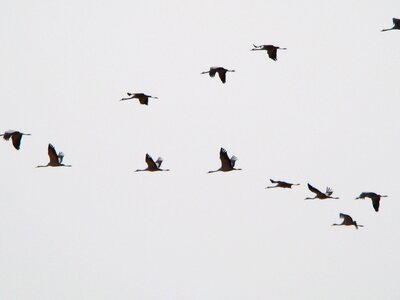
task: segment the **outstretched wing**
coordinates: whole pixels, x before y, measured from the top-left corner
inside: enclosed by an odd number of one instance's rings
[[[53,145],[51,144],[49,144],[48,147],[48,155],[50,160],[50,164],[58,165],[57,164],[59,163],[59,159],[56,151]]]
[[[221,165],[222,169],[229,169],[233,166],[231,166],[231,161],[229,157],[228,156],[227,151],[223,148],[221,148],[220,151],[220,155]]]
[[[138,98],[138,99],[140,103],[140,104],[147,105],[148,105],[148,96],[144,95],[140,95]]]
[[[215,77],[216,71],[217,73],[217,68],[213,67],[211,67],[209,71],[210,78],[211,77]]]
[[[238,159],[236,156],[232,156],[230,159],[230,163],[232,168],[234,168],[235,164]]]
[[[276,61],[277,59],[277,48],[273,47],[269,47],[267,50],[268,55],[272,60]]]
[[[145,160],[147,164],[149,169],[158,169],[157,165],[156,164],[152,158],[149,154],[146,154],[146,156]]]
[[[226,81],[226,72],[225,70],[222,70],[218,71],[218,74],[222,82],[225,83]]]
[[[347,223],[353,223],[353,221],[352,217],[346,214],[340,213],[340,218],[344,219],[344,222]]]
[[[158,167],[159,168],[160,168],[163,161],[162,157],[159,157],[156,162],[155,162]]]
[[[63,152],[59,152],[58,155],[59,164],[60,163],[62,163],[64,157],[64,153]]]
[[[20,145],[22,137],[22,133],[21,133],[17,131],[15,132],[13,132],[11,136],[12,142],[13,145],[15,149],[19,150],[20,149]]]
[[[321,192],[317,189],[308,183],[308,187],[310,191],[316,194],[321,194]]]
[[[279,183],[279,182],[272,179],[270,179],[271,184],[272,183],[276,183],[275,184]]]
[[[327,187],[326,189],[326,193],[324,193],[328,196],[332,195],[333,191],[330,187]]]
[[[379,210],[380,202],[380,197],[374,197],[370,199],[372,199],[372,201],[373,207],[376,212],[380,211]]]
[[[3,139],[7,141],[10,139],[15,132],[14,130],[7,130],[3,135]]]

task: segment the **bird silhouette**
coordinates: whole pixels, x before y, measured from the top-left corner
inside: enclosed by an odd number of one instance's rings
[[[380,201],[381,197],[389,197],[386,195],[380,195],[373,192],[363,192],[355,199],[362,199],[369,198],[372,200],[372,204],[375,211],[377,212],[379,211]]]
[[[49,143],[48,148],[48,155],[50,160],[48,164],[46,165],[41,165],[37,166],[37,168],[48,167],[62,167],[60,166],[67,167],[71,167],[71,165],[66,165],[62,163],[64,156],[65,155],[61,152],[57,153],[53,145]]]
[[[276,61],[277,59],[277,51],[278,49],[283,50],[287,50],[287,48],[282,48],[272,45],[263,45],[257,46],[253,44],[254,48],[250,50],[253,51],[262,50],[266,50],[268,55],[272,60]]]
[[[286,183],[288,182],[280,181],[276,181],[272,179],[270,179],[271,183],[277,184],[274,186],[267,186],[266,189],[269,188],[292,188],[292,186],[296,186],[301,184]]]
[[[160,168],[163,161],[163,160],[160,156],[155,162],[149,154],[146,154],[145,159],[145,161],[148,167],[144,169],[139,169],[135,170],[135,172],[146,171],[154,172],[155,171],[171,171],[168,169],[162,169]]]
[[[145,93],[129,93],[128,91],[127,95],[130,96],[126,98],[122,98],[120,101],[128,100],[133,99],[135,98],[139,100],[140,104],[144,105],[148,105],[148,102],[149,98],[158,99],[158,97],[156,97],[144,94]]]
[[[210,77],[215,77],[215,76],[217,72],[222,82],[225,83],[226,81],[226,73],[229,72],[235,72],[235,70],[229,70],[222,67],[210,67],[210,69],[209,71],[205,71],[200,74],[209,74]]]
[[[339,217],[343,219],[343,222],[339,224],[334,223],[332,226],[349,226],[354,225],[357,230],[358,228],[359,227],[363,227],[363,225],[357,224],[357,222],[352,219],[352,217],[346,214],[341,213],[340,212]]]
[[[333,190],[332,189],[328,187],[326,188],[326,192],[324,193],[320,191],[314,187],[312,186],[308,183],[308,187],[310,191],[316,194],[316,196],[312,198],[308,197],[304,199],[306,200],[319,199],[323,200],[324,199],[340,199],[337,197],[332,197]]]
[[[7,141],[11,138],[14,148],[18,150],[20,149],[21,140],[23,135],[30,135],[32,134],[23,133],[13,130],[8,130],[2,134],[0,134],[0,136],[3,136],[3,139]]]
[[[236,156],[232,156],[230,159],[229,157],[226,150],[223,148],[220,149],[220,154],[221,166],[219,169],[210,171],[207,173],[212,173],[220,171],[225,172],[231,171],[234,170],[240,170],[242,169],[236,168],[235,169],[235,164],[237,160],[237,158]]]
[[[394,18],[392,19],[394,26],[392,28],[384,29],[381,30],[382,32],[392,30],[400,30],[400,19]]]

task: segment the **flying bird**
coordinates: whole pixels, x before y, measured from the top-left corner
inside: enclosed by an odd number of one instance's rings
[[[278,49],[283,50],[287,50],[287,48],[282,48],[272,45],[263,45],[257,46],[253,44],[254,48],[250,50],[252,51],[261,50],[266,50],[268,55],[272,60],[276,61],[277,59],[277,51]]]
[[[400,30],[400,19],[394,18],[392,19],[393,21],[394,26],[391,28],[387,29],[383,29],[381,30],[382,32],[392,30]]]
[[[144,94],[145,93],[129,93],[128,91],[127,95],[130,96],[126,98],[122,98],[120,101],[128,100],[133,99],[135,98],[139,100],[140,104],[144,105],[148,105],[148,102],[149,98],[158,99],[158,97],[156,97]]]
[[[331,225],[334,226],[340,226],[344,225],[345,226],[349,226],[354,225],[357,230],[359,226],[360,227],[363,227],[363,225],[357,224],[357,222],[352,219],[352,217],[346,214],[341,213],[340,212],[339,217],[343,219],[343,222],[341,224],[337,224],[335,223]]]
[[[50,160],[48,164],[46,165],[41,165],[37,166],[37,168],[46,167],[62,167],[60,166],[67,167],[71,167],[71,165],[66,165],[62,163],[64,156],[65,155],[61,152],[57,153],[53,145],[49,143],[48,148],[48,155]]]
[[[208,173],[212,173],[220,171],[225,172],[235,170],[240,170],[242,169],[236,168],[235,169],[235,164],[237,160],[237,158],[236,156],[232,156],[230,159],[229,157],[226,150],[223,148],[220,149],[220,153],[221,167],[218,169],[213,171],[209,171]]]
[[[3,139],[7,141],[11,138],[14,148],[18,150],[20,149],[21,140],[23,135],[32,135],[30,134],[22,133],[18,131],[12,130],[8,130],[2,134],[0,134],[0,136],[3,136]]]
[[[235,70],[229,70],[222,67],[210,67],[210,69],[209,71],[205,71],[200,74],[206,74],[208,73],[210,77],[215,77],[215,76],[217,72],[222,82],[225,83],[226,81],[226,73],[229,72],[235,72]]]
[[[288,182],[280,181],[276,181],[272,179],[270,179],[271,183],[276,184],[275,186],[267,186],[266,189],[269,188],[292,188],[292,186],[296,186],[301,184],[286,183]]]
[[[160,156],[155,162],[149,154],[146,154],[145,159],[145,161],[148,167],[144,169],[139,169],[135,170],[135,172],[144,171],[148,171],[152,172],[157,171],[171,171],[168,169],[162,169],[160,168],[163,161],[163,160]]]
[[[380,202],[381,197],[389,197],[386,195],[381,195],[371,192],[363,192],[355,199],[361,199],[370,198],[372,201],[373,206],[376,212],[380,211],[379,210]]]
[[[332,197],[333,190],[329,187],[326,188],[326,192],[324,193],[320,191],[314,187],[309,184],[308,183],[308,187],[310,191],[316,194],[316,196],[312,198],[308,197],[304,199],[306,200],[319,199],[323,200],[324,199],[340,199],[337,197]]]

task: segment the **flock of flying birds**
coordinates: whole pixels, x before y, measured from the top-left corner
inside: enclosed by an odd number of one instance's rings
[[[224,148],[220,148],[220,157],[221,165],[219,169],[209,171],[208,173],[220,172],[225,172],[242,169],[238,168],[234,168],[238,157],[234,156],[229,157],[227,152]],[[37,168],[50,167],[72,167],[63,163],[64,154],[61,152],[57,153],[53,145],[49,143],[48,150],[49,162],[45,165],[38,165]],[[19,150],[23,135],[29,136],[30,134],[14,130],[9,130],[0,135],[7,141],[11,140],[15,149]],[[138,169],[134,172],[145,171],[153,172],[158,171],[171,171],[168,169],[160,169],[163,160],[160,156],[155,162],[149,154],[146,154],[145,159],[147,166],[145,169]],[[333,191],[330,187],[327,187],[325,192],[322,192],[308,183],[308,189],[316,196],[304,198],[306,200],[323,199],[340,199],[337,197],[332,197]],[[363,192],[355,199],[361,199],[370,198],[374,209],[377,213],[379,211],[380,201],[382,197],[387,197],[387,195],[382,195],[372,192]],[[210,77],[214,77],[217,73],[222,83],[226,83],[226,74],[229,72],[235,72],[235,70],[231,70],[220,67],[210,67],[209,71],[202,72],[201,74],[209,74]],[[273,45],[261,45],[259,46],[253,45],[254,47],[251,51],[263,50],[267,51],[269,58],[275,61],[277,60],[277,50],[287,50]],[[138,99],[139,103],[147,106],[150,98],[159,99],[156,97],[142,93],[127,93],[128,97],[122,99],[119,101]],[[339,217],[344,220],[339,224],[332,224],[332,226],[350,226],[354,225],[356,229],[363,226],[354,221],[350,215],[340,213]],[[271,183],[276,185],[266,187],[266,189],[275,188],[291,188],[300,184],[295,184],[282,181],[277,181],[270,179]],[[393,18],[393,28],[383,29],[380,31],[400,30],[400,19]]]

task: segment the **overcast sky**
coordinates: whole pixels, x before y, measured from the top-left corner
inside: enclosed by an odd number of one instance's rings
[[[329,3],[318,1],[68,1],[15,1],[5,0],[0,11],[0,82],[1,90],[0,131],[15,129],[33,135],[24,138],[19,152],[9,143],[0,141],[2,187],[0,191],[0,299],[14,300],[93,299],[183,299],[400,299],[399,273],[400,267],[399,169],[400,31],[379,32],[393,26],[392,17],[400,17],[400,1],[336,1]],[[242,171],[206,174],[220,167],[219,147],[238,157],[237,165]],[[73,168],[34,168],[48,162],[47,147],[49,142],[65,154],[64,162]],[[171,172],[135,173],[135,169],[146,168],[145,153],[164,158],[163,166]],[[329,185],[340,200],[303,201],[313,195],[306,187],[308,182],[322,190]],[[278,52],[278,59],[275,63],[262,51],[250,51],[252,44],[270,44],[289,48]],[[374,211],[370,200],[353,200],[366,190],[390,196],[382,199],[379,213]],[[237,72],[227,74],[227,83],[200,73],[211,66],[222,66]],[[137,100],[118,102],[128,91],[146,93],[158,97],[144,107]],[[264,189],[270,178],[302,184],[290,190]],[[338,213],[349,213],[363,228],[330,226],[341,221]]]

